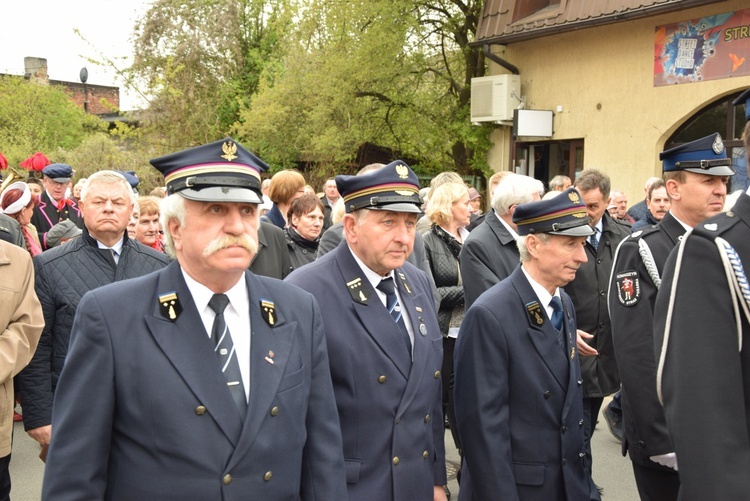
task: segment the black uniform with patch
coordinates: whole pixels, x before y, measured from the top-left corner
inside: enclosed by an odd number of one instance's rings
[[[727,241],[739,256],[745,274],[750,273],[750,197],[743,193],[731,211],[711,218],[698,225],[686,240],[681,258],[679,276],[674,276],[678,253],[674,251],[665,265],[663,281],[656,303],[655,325],[656,357],[660,356],[673,282],[677,280],[671,318],[669,340],[665,350],[661,383],[666,418],[678,460],[681,484],[680,499],[691,500],[747,499],[750,494],[750,325],[745,314],[736,317],[729,283],[715,240],[719,237]]]
[[[658,400],[654,383],[656,379],[656,362],[653,351],[654,341],[653,327],[654,309],[658,289],[648,273],[640,252],[638,242],[643,239],[648,245],[660,276],[671,250],[675,247],[686,230],[669,212],[658,225],[634,234],[622,242],[618,249],[610,283],[608,302],[610,313],[614,349],[622,383],[623,429],[622,454],[629,452],[632,461],[642,466],[672,471],[650,460],[650,456],[665,454],[674,451],[666,424],[663,409]],[[630,296],[625,293],[626,280],[632,280]]]

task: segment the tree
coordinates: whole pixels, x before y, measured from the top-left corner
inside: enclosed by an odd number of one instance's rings
[[[238,133],[244,141],[273,163],[285,166],[301,161],[311,161],[324,171],[337,170],[354,162],[358,149],[364,144],[375,144],[402,157],[413,159],[414,166],[424,174],[456,169],[463,174],[475,174],[487,169],[485,154],[489,146],[489,129],[471,126],[469,119],[470,82],[472,77],[484,75],[484,59],[480,50],[470,47],[482,4],[481,0],[441,0],[410,2],[395,0],[375,0],[355,2],[335,2],[324,0],[311,0],[301,12],[296,28],[284,42],[288,47],[283,66],[266,66],[263,81],[248,107],[241,112]]]
[[[81,144],[85,138],[97,132],[106,130],[106,124],[95,116],[87,114],[73,103],[65,92],[59,88],[36,84],[19,77],[9,76],[0,76],[0,149],[8,158],[10,166],[15,166],[36,151],[43,151],[49,155],[60,148],[71,149]]]
[[[285,0],[156,0],[142,20],[135,27],[134,62],[129,71],[133,81],[140,82],[147,91],[141,92],[149,98],[149,107],[143,114],[144,137],[163,151],[170,151],[215,140],[227,134],[238,117],[239,110],[256,91],[259,77],[266,65],[273,63],[278,47],[278,34],[289,22],[290,14]]]

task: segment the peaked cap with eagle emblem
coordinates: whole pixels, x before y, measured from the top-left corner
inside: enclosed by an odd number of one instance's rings
[[[260,174],[268,170],[270,166],[231,138],[221,140],[149,160],[151,164],[164,175],[168,194],[178,193],[189,200],[250,203],[258,204],[262,203],[261,183]]]
[[[397,212],[421,213],[420,207],[422,202],[419,192],[419,184],[417,176],[406,163],[399,159],[377,170],[358,176],[340,175],[335,178],[338,190],[344,200],[346,212],[350,213],[359,209],[382,210]]]

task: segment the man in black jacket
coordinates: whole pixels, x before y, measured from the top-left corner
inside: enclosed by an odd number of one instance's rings
[[[615,221],[606,210],[610,196],[611,182],[607,175],[595,169],[585,169],[574,184],[586,206],[589,223],[596,232],[589,237],[584,245],[588,260],[579,267],[574,279],[565,286],[565,290],[570,296],[576,311],[579,334],[585,339],[587,344],[578,344],[583,385],[584,432],[586,441],[587,464],[592,466],[590,442],[604,397],[619,391],[620,379],[612,345],[612,337],[607,302],[608,285],[615,252],[620,242],[631,234],[630,227]],[[591,499],[599,499],[599,494],[592,483]]]
[[[680,486],[677,460],[662,406],[657,397],[657,382],[653,326],[655,301],[668,256],[686,232],[708,218],[721,212],[726,198],[726,184],[733,171],[719,133],[707,137],[681,145],[661,153],[668,194],[672,202],[671,208],[658,225],[634,233],[623,241],[618,248],[613,266],[608,299],[614,349],[622,382],[623,430],[622,452],[630,456],[639,493],[643,499],[676,500]]]
[[[30,364],[19,375],[19,383],[23,389],[22,398],[24,425],[28,434],[42,445],[49,444],[51,433],[51,417],[53,394],[66,357],[73,319],[79,302],[85,293],[106,284],[143,275],[162,268],[169,262],[165,255],[128,238],[126,229],[134,204],[134,196],[129,184],[121,174],[111,171],[101,171],[90,176],[82,191],[80,204],[85,226],[83,234],[71,243],[46,251],[34,259],[36,277],[35,288],[43,309],[45,325],[38,347]],[[127,303],[127,298],[123,298],[123,308]]]

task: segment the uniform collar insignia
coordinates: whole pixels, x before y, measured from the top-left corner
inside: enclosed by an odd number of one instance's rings
[[[158,300],[160,307],[160,312],[162,316],[172,322],[173,322],[178,318],[182,311],[182,306],[175,291],[173,291],[159,295]]]
[[[398,274],[402,284],[403,284],[404,288],[409,295],[412,295],[413,293],[408,282],[407,281],[406,277],[403,273],[399,271]]]
[[[543,325],[544,321],[544,317],[541,313],[541,307],[538,301],[533,301],[526,304],[527,313],[532,324],[539,326]]]
[[[369,299],[369,292],[363,285],[362,279],[359,277],[347,282],[347,287],[353,300],[361,304],[367,304]]]
[[[266,322],[270,327],[274,327],[277,322],[277,315],[275,311],[275,304],[271,301],[261,298],[260,303],[261,315]]]

